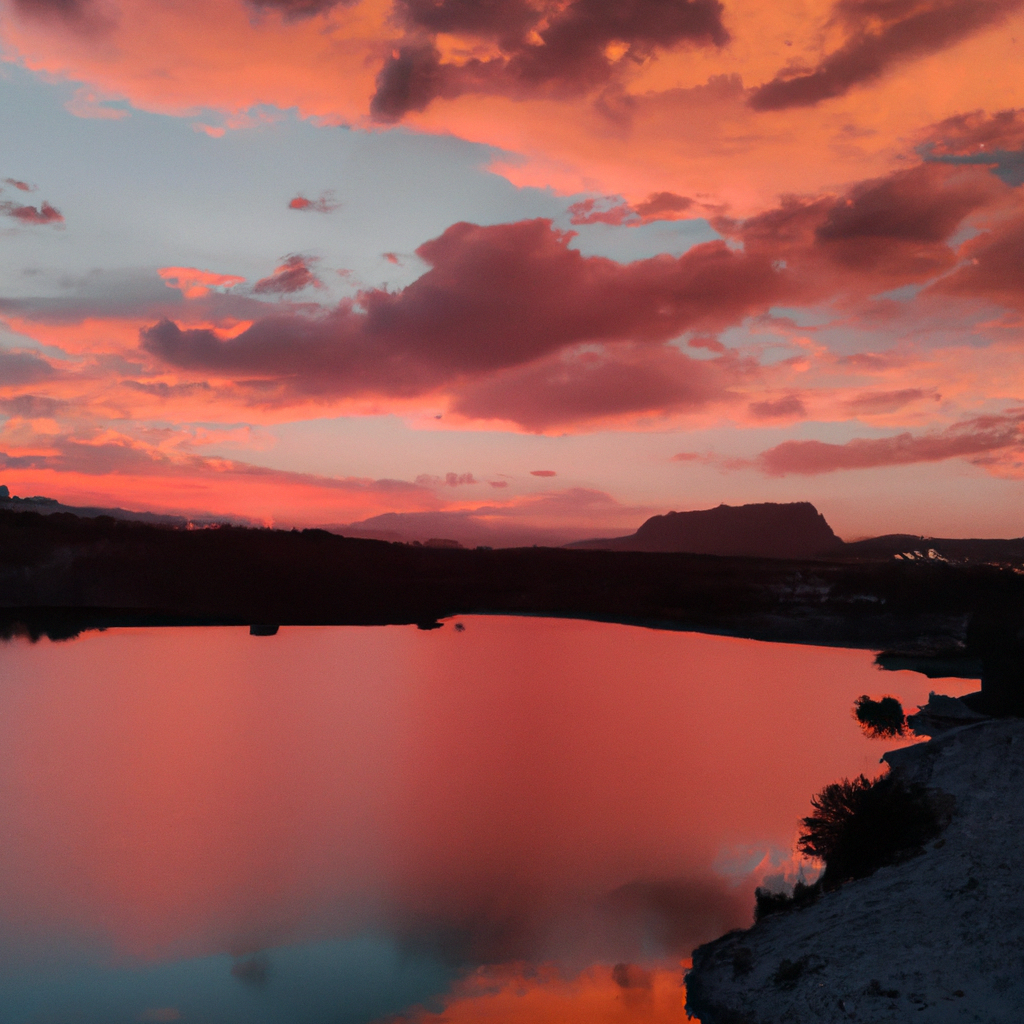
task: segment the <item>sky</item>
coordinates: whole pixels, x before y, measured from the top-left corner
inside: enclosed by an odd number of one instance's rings
[[[0,478],[15,494],[291,527],[362,523],[403,535],[529,544],[629,533],[653,513],[760,501],[812,501],[845,540],[895,531],[938,536],[1022,536],[1024,468],[1024,0],[254,0],[0,0]]]

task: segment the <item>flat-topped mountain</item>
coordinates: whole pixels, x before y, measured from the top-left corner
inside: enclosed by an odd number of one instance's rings
[[[670,513],[649,518],[634,534],[624,537],[583,541],[568,545],[573,548],[621,551],[678,552],[732,556],[783,558],[812,558],[835,553],[844,546],[821,514],[810,502],[762,503],[737,506],[721,505],[714,509]]]

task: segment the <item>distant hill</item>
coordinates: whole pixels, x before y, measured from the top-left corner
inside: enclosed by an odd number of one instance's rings
[[[104,507],[87,507],[66,505],[53,498],[40,496],[20,497],[11,495],[6,485],[0,485],[0,508],[17,512],[36,512],[41,514],[68,513],[84,518],[110,517],[115,519],[135,521],[156,525],[171,526],[183,528],[191,522],[195,525],[211,525],[222,520],[208,517],[190,519],[182,516]],[[237,517],[232,517],[232,521],[238,522]]]
[[[838,554],[844,546],[823,517],[809,501],[783,504],[764,503],[735,506],[723,505],[707,510],[669,513],[649,518],[634,534],[625,537],[580,541],[567,546],[572,548],[620,551],[673,552],[717,555],[799,559]]]
[[[323,529],[346,536],[408,543],[415,542],[425,543],[432,538],[452,538],[466,547],[486,546],[497,548],[528,547],[532,546],[561,547],[571,540],[587,534],[586,529],[576,528],[561,529],[535,526],[527,522],[520,522],[507,515],[499,517],[493,514],[504,510],[486,507],[467,510],[385,513],[351,524],[323,524]]]
[[[966,539],[932,538],[901,534],[892,534],[844,544],[843,555],[859,558],[897,558],[905,560],[934,560],[958,563],[986,563],[1018,565],[1024,561],[1024,538],[1012,539]]]

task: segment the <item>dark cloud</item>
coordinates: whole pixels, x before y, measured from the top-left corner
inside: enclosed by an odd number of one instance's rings
[[[359,0],[246,0],[250,5],[259,10],[273,10],[280,11],[287,20],[296,20],[317,15],[325,12],[337,6],[351,6]]]
[[[342,205],[334,200],[334,191],[326,190],[317,198],[312,200],[300,194],[295,196],[288,204],[288,209],[321,213],[331,213]]]
[[[538,9],[525,0],[400,0],[399,7],[409,25],[434,33],[465,34],[496,39],[512,49],[522,43],[530,30],[539,20]]]
[[[458,474],[453,472],[448,472],[444,477],[422,474],[416,477],[415,483],[421,486],[430,487],[438,487],[442,486],[455,487],[466,485],[474,485],[479,483],[471,473]]]
[[[751,414],[758,419],[770,419],[800,417],[806,417],[807,413],[803,401],[797,396],[791,395],[783,398],[752,403],[748,407]]]
[[[32,352],[16,352],[0,350],[0,386],[24,385],[36,383],[54,377],[57,373],[48,362]]]
[[[990,116],[981,110],[943,120],[928,131],[919,151],[926,160],[955,164],[971,164],[985,166],[1007,184],[1013,187],[1024,184],[1024,110],[1010,109]]]
[[[956,424],[942,431],[916,436],[906,432],[890,437],[870,439],[856,438],[841,445],[816,441],[788,441],[760,454],[753,463],[768,475],[781,476],[790,474],[815,475],[849,469],[859,469],[942,461],[952,458],[968,458],[974,461],[989,461],[986,456],[1011,449],[1024,449],[1024,412],[1016,411],[1007,414],[979,417]]]
[[[935,283],[928,291],[934,293],[984,299],[1013,308],[1024,309],[1024,216],[1017,215],[972,238],[960,248],[961,264],[954,272]]]
[[[110,28],[111,22],[108,14],[99,10],[94,0],[13,0],[15,10],[24,17],[40,21],[56,22],[81,33],[90,34]]]
[[[284,258],[282,265],[276,268],[272,275],[257,282],[253,287],[253,291],[258,294],[291,294],[309,287],[323,288],[322,283],[313,272],[310,266],[314,258],[300,254],[294,254]]]
[[[559,95],[584,93],[607,83],[615,76],[618,62],[640,63],[659,50],[685,43],[722,46],[729,39],[721,20],[722,7],[718,0],[573,0],[554,9],[517,0],[399,0],[398,9],[410,34],[381,69],[370,111],[381,121],[398,121],[406,112],[422,110],[435,98],[455,96],[467,92],[490,92],[514,95],[542,93]],[[443,63],[434,42],[422,37],[443,33],[484,39],[498,47],[501,55],[487,60],[474,59],[459,65]],[[608,51],[613,43],[622,49],[613,58]]]
[[[894,412],[927,397],[937,401],[942,397],[936,393],[917,388],[909,388],[894,391],[866,392],[844,402],[844,406],[855,415],[865,414],[870,415]]]
[[[433,44],[402,46],[388,59],[377,76],[370,108],[371,115],[378,121],[390,123],[399,121],[406,113],[424,110],[434,99],[442,96],[451,98],[463,91],[461,80],[466,77],[464,70],[459,68],[442,67],[440,53]]]
[[[651,194],[645,202],[638,204],[635,208],[637,214],[645,221],[657,219],[671,219],[669,215],[675,215],[683,213],[691,209],[694,204],[694,200],[674,193],[664,191]]]
[[[270,964],[268,959],[263,953],[234,962],[230,970],[231,976],[246,984],[259,988],[265,986],[270,975]]]
[[[1004,185],[981,168],[959,168],[930,163],[860,183],[842,197],[786,198],[779,207],[737,224],[721,217],[714,222],[717,228],[743,242],[747,252],[767,254],[835,292],[858,290],[866,292],[922,281],[954,266],[958,258],[947,242],[968,215],[1005,201],[1009,193]]]
[[[64,223],[64,217],[59,211],[48,203],[44,201],[39,208],[28,205],[20,205],[10,202],[0,203],[0,213],[13,218],[24,224],[41,225]]]
[[[971,213],[996,209],[1012,194],[985,169],[926,163],[857,185],[844,195],[787,199],[776,208],[744,221],[716,220],[715,226],[734,240],[699,244],[678,258],[666,255],[625,264],[580,253],[569,245],[573,236],[541,220],[486,226],[458,223],[416,251],[430,269],[402,291],[373,289],[322,314],[296,310],[258,319],[237,337],[224,341],[208,329],[189,330],[167,319],[143,332],[143,347],[166,362],[189,370],[231,376],[261,404],[285,403],[308,397],[339,397],[367,394],[410,397],[446,388],[453,411],[468,418],[508,420],[533,431],[638,413],[666,414],[734,400],[734,387],[750,380],[757,368],[739,360],[713,336],[722,329],[778,305],[829,300],[858,301],[892,288],[925,281],[956,267],[958,256],[948,241]],[[981,235],[966,246],[976,262],[948,276],[941,287],[1021,293],[1017,279],[1019,235]],[[750,413],[763,418],[805,415],[798,397],[754,402]],[[665,343],[687,333],[714,357],[696,359]],[[305,264],[296,262],[269,279],[302,282]]]
[[[948,118],[927,130],[924,143],[930,154],[936,156],[970,156],[978,154],[984,156],[996,151],[1012,151],[1024,148],[1024,110],[1010,109],[990,115],[981,110]]]
[[[29,17],[44,18],[57,18],[69,21],[77,21],[82,19],[89,13],[92,6],[91,0],[14,0],[14,7],[19,13]]]
[[[651,356],[660,362],[655,371],[644,370],[644,352],[695,326],[713,330],[793,294],[785,272],[772,267],[771,258],[735,251],[723,242],[704,243],[679,257],[661,256],[624,265],[601,257],[587,257],[569,246],[573,234],[554,230],[549,220],[539,220],[483,227],[461,222],[416,251],[430,269],[402,291],[371,290],[320,315],[293,313],[263,318],[229,341],[206,329],[184,330],[168,319],[142,332],[143,348],[171,364],[202,371],[277,382],[290,395],[415,394],[538,363],[521,382],[565,399],[576,389],[569,408],[597,410],[603,394],[619,408],[637,403],[653,372],[666,402],[671,388],[705,395],[711,360],[694,361],[673,350]],[[613,358],[580,356],[573,365],[557,365],[559,352],[583,344],[621,342],[630,342]],[[482,415],[484,390],[465,397],[464,411]],[[509,400],[517,382],[510,376],[492,385]],[[685,377],[690,371],[702,383],[691,388]]]
[[[841,203],[834,204],[825,220],[815,229],[818,239],[827,242],[845,242],[879,238],[916,243],[943,242],[952,234],[967,215],[995,197],[997,190],[975,174],[951,174],[927,165],[917,167],[863,183],[853,188]]]
[[[165,382],[141,382],[133,380],[124,380],[120,382],[120,386],[127,389],[162,399],[166,399],[182,397],[190,397],[198,393],[211,393],[214,389],[206,381],[175,384],[169,384]]]
[[[840,0],[833,9],[833,22],[842,25],[848,34],[846,42],[812,69],[780,72],[773,80],[754,90],[749,101],[751,108],[766,111],[814,105],[823,100],[843,95],[853,86],[877,79],[899,63],[941,51],[979,30],[998,23],[1021,6],[1021,0]]]
[[[43,396],[29,395],[25,394],[9,398],[0,399],[0,412],[6,415],[24,418],[52,418],[67,407],[68,403],[63,401]],[[5,379],[1,362],[0,364],[0,381]]]

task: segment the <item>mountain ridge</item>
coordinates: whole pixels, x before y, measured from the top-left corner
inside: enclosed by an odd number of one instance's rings
[[[747,557],[810,558],[833,556],[846,546],[811,502],[773,503],[764,502],[733,506],[722,504],[712,509],[668,513],[649,518],[630,536],[580,541],[566,546],[574,549],[704,554]]]

